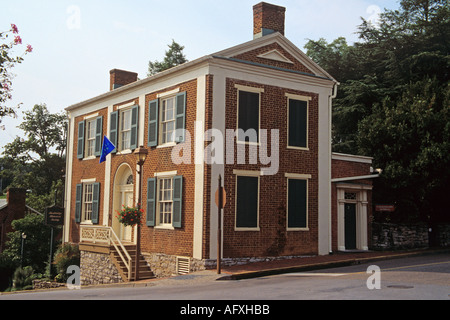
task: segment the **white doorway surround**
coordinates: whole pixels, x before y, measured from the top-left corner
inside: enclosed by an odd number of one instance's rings
[[[337,183],[337,216],[338,238],[338,251],[355,250],[368,250],[368,212],[367,208],[368,204],[367,192],[373,189],[371,185],[347,183]],[[347,206],[347,219],[348,217],[348,209],[356,208],[355,227],[355,243],[349,244],[349,234],[354,231],[346,230],[346,204]],[[350,226],[347,220],[347,228]],[[347,233],[347,244],[346,241],[346,231]]]
[[[113,206],[113,212],[112,227],[114,231],[122,242],[132,242],[132,227],[126,227],[117,220],[116,212],[122,210],[123,206],[134,207],[134,184],[132,171],[130,167],[126,164],[122,164],[118,169],[115,176],[114,181]]]

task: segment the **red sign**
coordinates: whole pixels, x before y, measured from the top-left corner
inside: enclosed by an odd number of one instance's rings
[[[393,205],[376,205],[375,210],[378,212],[394,212],[395,210],[395,206]]]

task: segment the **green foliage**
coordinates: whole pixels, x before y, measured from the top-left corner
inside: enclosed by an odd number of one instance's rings
[[[6,243],[6,248],[3,253],[4,256],[17,264],[20,264],[22,243],[22,232],[26,235],[25,241],[24,239],[22,265],[25,266],[30,266],[39,273],[44,273],[49,256],[50,248],[50,227],[44,224],[44,216],[33,214],[28,214],[23,219],[19,219],[12,222],[12,225],[15,231],[7,234],[9,239]]]
[[[55,253],[54,262],[56,266],[57,272],[56,280],[59,282],[66,282],[68,277],[67,270],[69,266],[74,265],[80,266],[80,253],[78,245],[74,244],[66,243],[61,245]]]
[[[357,30],[361,41],[349,46],[342,37],[330,43],[322,39],[315,41],[310,40],[306,46],[307,54],[335,77],[341,84],[333,109],[333,151],[338,152],[374,156],[374,166],[384,169],[383,176],[375,181],[374,203],[396,203],[398,210],[396,216],[404,220],[418,219],[425,220],[450,220],[444,199],[450,192],[448,185],[450,180],[448,167],[450,163],[449,135],[450,121],[449,116],[450,42],[450,6],[448,0],[401,0],[399,10],[386,10],[380,16],[379,23],[373,24],[364,20]]]
[[[12,142],[6,145],[4,149],[2,162],[6,164],[1,176],[10,177],[12,180],[10,186],[24,188],[32,191],[33,195],[38,196],[48,195],[56,190],[62,191],[62,182],[65,169],[65,155],[67,126],[66,115],[62,113],[60,114],[53,114],[49,112],[45,104],[40,105],[35,105],[31,111],[24,112],[24,121],[20,124],[19,128],[23,130],[26,136],[26,139],[18,137]],[[42,208],[36,208],[36,210],[44,210]]]
[[[165,54],[164,60],[160,62],[159,61],[149,62],[148,73],[148,77],[152,76],[158,73],[171,68],[182,64],[188,61],[183,53],[184,47],[180,45],[173,40],[172,39],[172,44],[168,45],[169,49]]]
[[[32,267],[28,266],[23,268],[20,267],[15,270],[13,277],[13,291],[20,290],[29,290],[33,289],[32,282],[36,277],[36,276]]]

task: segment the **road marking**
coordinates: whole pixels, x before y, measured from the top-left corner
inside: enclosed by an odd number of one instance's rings
[[[441,262],[424,264],[414,265],[409,266],[397,267],[392,268],[382,269],[382,271],[390,271],[404,269],[417,267],[430,266],[444,264],[449,264],[450,262],[450,261],[445,261],[447,262]],[[368,272],[357,272],[353,273],[348,273],[348,275],[353,274],[365,274]]]
[[[338,277],[347,275],[345,274],[327,273],[326,273],[291,273],[287,275],[293,276],[297,276],[312,277]]]

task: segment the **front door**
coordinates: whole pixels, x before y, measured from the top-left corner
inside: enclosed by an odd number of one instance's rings
[[[353,250],[357,249],[356,238],[356,204],[354,203],[346,203],[345,206],[345,249],[348,250]]]
[[[120,239],[123,241],[127,242],[131,242],[132,236],[132,227],[128,226],[124,226],[123,224],[120,224]],[[122,201],[123,205],[130,207],[133,207],[133,192],[132,192],[126,191],[128,192],[123,192],[122,195],[123,200]]]

